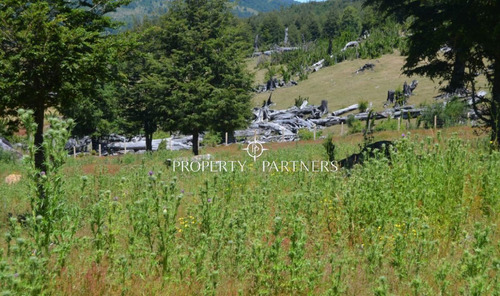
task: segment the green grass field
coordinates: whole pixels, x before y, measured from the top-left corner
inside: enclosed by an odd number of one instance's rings
[[[422,103],[430,103],[434,101],[433,97],[439,94],[440,85],[425,77],[418,76],[408,77],[401,74],[401,69],[404,63],[404,57],[397,53],[389,55],[385,55],[378,59],[370,60],[358,60],[346,61],[320,70],[310,74],[307,80],[299,82],[298,86],[279,89],[273,92],[273,100],[276,104],[275,109],[284,109],[294,105],[294,99],[300,96],[310,98],[309,103],[319,105],[322,100],[327,100],[331,111],[364,101],[372,102],[376,111],[383,110],[383,105],[387,98],[387,91],[402,87],[404,81],[410,82],[415,79],[420,83],[408,103],[418,105]],[[263,84],[266,70],[257,70],[255,67],[257,63],[257,58],[247,60],[248,67],[255,75],[255,84]],[[253,101],[255,106],[259,106],[269,97],[269,93],[262,93],[254,96]],[[367,63],[375,64],[374,72],[369,70],[359,74],[354,72]],[[479,82],[480,87],[484,87],[485,81],[482,77]]]
[[[438,131],[416,130],[402,140],[400,132],[384,132],[376,135],[377,139],[394,139],[397,147],[390,164],[383,158],[378,158],[352,170],[326,173],[262,171],[263,161],[326,160],[327,156],[320,141],[269,144],[263,156],[254,163],[240,145],[203,149],[217,160],[247,161],[247,171],[230,173],[203,173],[175,172],[163,163],[168,158],[187,156],[186,152],[159,152],[152,155],[131,155],[103,158],[94,157],[68,158],[58,173],[49,172],[42,178],[48,203],[47,216],[32,217],[30,204],[42,206],[26,165],[19,163],[0,163],[0,178],[12,173],[22,174],[21,182],[10,185],[0,183],[0,234],[0,289],[3,295],[240,295],[499,295],[499,267],[500,153],[490,151],[487,138],[476,136],[470,127],[457,127]],[[334,136],[339,158],[359,150],[360,135]],[[27,214],[28,221],[24,225],[8,217],[6,213]]]

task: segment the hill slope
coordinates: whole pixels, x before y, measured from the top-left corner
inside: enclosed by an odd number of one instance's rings
[[[155,17],[164,14],[167,10],[169,0],[135,0],[128,5],[120,8],[111,16],[117,20],[125,23],[125,28],[130,28],[136,22],[140,22],[145,17]],[[239,17],[247,17],[258,14],[260,12],[266,12],[279,9],[282,7],[287,7],[293,4],[300,3],[293,0],[231,0],[231,2],[235,2],[235,7],[232,11]]]
[[[380,58],[371,60],[359,59],[340,63],[320,70],[310,74],[308,80],[300,81],[298,86],[276,89],[271,99],[276,103],[275,109],[287,108],[294,105],[294,99],[300,96],[309,98],[309,103],[319,105],[322,100],[327,100],[329,109],[333,111],[362,101],[372,102],[375,110],[381,110],[386,99],[388,90],[402,87],[404,81],[410,82],[414,79],[418,80],[419,84],[408,104],[432,103],[434,96],[438,95],[439,84],[425,77],[420,76],[408,77],[401,74],[401,69],[404,63],[404,57],[396,53],[395,54],[385,55]],[[255,74],[255,84],[263,84],[265,70],[255,70],[256,60],[249,60],[248,64]],[[268,92],[254,95],[254,104],[259,105],[270,96]],[[367,63],[372,63],[376,65],[373,71],[369,70],[355,75],[355,71]]]

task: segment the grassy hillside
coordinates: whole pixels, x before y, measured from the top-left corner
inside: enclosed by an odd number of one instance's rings
[[[387,97],[387,90],[401,87],[406,80],[409,84],[414,78],[420,82],[408,104],[432,103],[434,98],[439,92],[439,84],[425,77],[418,76],[408,77],[401,74],[401,69],[404,63],[404,57],[395,52],[377,59],[369,60],[360,60],[346,61],[310,74],[307,80],[299,82],[298,86],[276,90],[273,94],[273,100],[276,104],[275,109],[287,108],[294,104],[294,99],[300,96],[310,98],[309,103],[319,105],[322,99],[328,101],[330,110],[335,110],[365,100],[373,103],[375,110],[381,110]],[[248,64],[255,77],[255,84],[263,84],[264,77],[266,70],[255,70],[257,59],[248,60]],[[369,70],[359,74],[354,72],[366,63],[371,63],[375,64],[374,72]],[[254,95],[253,101],[256,106],[269,97],[269,93],[263,93]],[[480,84],[483,88],[485,84],[484,78]]]

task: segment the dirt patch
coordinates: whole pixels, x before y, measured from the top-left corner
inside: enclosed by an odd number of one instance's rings
[[[5,183],[9,184],[10,185],[17,183],[20,181],[22,176],[19,174],[9,174],[5,179]]]

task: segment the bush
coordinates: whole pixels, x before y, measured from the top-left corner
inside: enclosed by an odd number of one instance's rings
[[[378,121],[376,126],[375,124],[375,126],[374,130],[378,132],[381,131],[390,131],[397,130],[397,120],[392,119],[388,119],[386,120]]]
[[[335,146],[333,142],[333,138],[332,135],[330,135],[324,140],[323,144],[323,148],[324,147],[328,156],[329,161],[334,161],[335,159]]]
[[[447,126],[453,126],[458,124],[464,119],[464,115],[466,110],[466,104],[456,97],[454,97],[445,106],[441,103],[437,103],[430,105],[424,107],[424,110],[418,120],[418,127],[423,123],[423,128],[434,128],[434,118],[436,117],[436,122],[438,129]]]
[[[214,147],[221,143],[222,142],[222,138],[221,137],[218,133],[210,131],[211,132],[208,132],[204,135],[202,143],[205,146],[210,147]]]
[[[358,103],[358,110],[361,112],[366,112],[367,108],[368,110],[368,105],[369,105],[367,101],[363,100]]]
[[[309,99],[309,97],[303,97],[299,95],[299,97],[297,98],[295,98],[295,105],[296,107],[300,107],[303,103],[304,101],[308,101]]]
[[[2,149],[0,149],[0,162],[3,163],[12,163],[15,161],[15,157],[13,153],[8,151],[6,151]]]
[[[282,77],[284,82],[287,83],[291,80],[291,72],[288,70],[284,68],[286,67],[281,66],[280,73],[281,71]]]
[[[314,139],[314,131],[312,131],[306,128],[304,128],[298,130],[298,135],[300,140],[310,140]],[[318,138],[321,136],[322,132],[321,130],[317,130],[316,133],[316,137]]]
[[[355,118],[352,114],[347,117],[347,121],[346,122],[349,129],[349,133],[354,134],[354,133],[358,133],[363,131],[363,126],[362,122]]]

